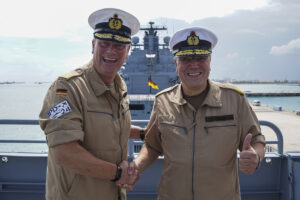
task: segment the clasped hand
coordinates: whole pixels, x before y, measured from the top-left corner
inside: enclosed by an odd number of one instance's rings
[[[120,187],[124,188],[128,190],[133,190],[136,182],[139,178],[139,171],[137,168],[137,167],[134,162],[128,163],[128,161],[124,160],[120,165],[121,169],[122,167],[122,172],[121,177],[117,182],[116,180],[116,185]]]

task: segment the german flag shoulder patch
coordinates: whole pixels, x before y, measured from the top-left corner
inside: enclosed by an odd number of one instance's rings
[[[65,89],[56,89],[56,94],[59,95],[67,95],[67,90]]]

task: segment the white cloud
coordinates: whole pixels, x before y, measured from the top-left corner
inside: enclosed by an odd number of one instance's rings
[[[64,60],[63,62],[65,67],[68,67],[72,69],[75,68],[77,68],[86,64],[92,59],[92,53],[87,53],[87,54],[79,56],[70,57]]]
[[[234,59],[238,57],[240,55],[236,52],[232,52],[234,53],[230,53],[225,56],[229,59]]]
[[[255,57],[249,57],[245,58],[245,64],[248,65],[252,65],[254,63],[255,59]]]
[[[21,37],[58,37],[65,36],[67,32],[71,32],[75,29],[83,29],[90,30],[87,21],[89,14],[97,9],[109,7],[116,7],[127,11],[133,14],[140,20],[142,24],[146,24],[150,20],[156,19],[157,17],[181,19],[189,22],[207,17],[216,16],[223,16],[234,12],[239,9],[255,9],[267,5],[267,0],[229,0],[225,2],[214,0],[204,2],[200,2],[196,0],[190,0],[183,8],[181,3],[175,3],[171,0],[153,0],[146,5],[138,0],[128,0],[130,1],[116,0],[113,1],[109,0],[87,0],[83,1],[59,0],[46,1],[36,0],[9,0],[1,1],[0,12],[0,19],[1,29],[0,36]]]
[[[249,29],[242,29],[237,32],[244,33],[254,35],[260,36],[264,36],[265,34],[262,32],[257,30]]]
[[[286,45],[278,46],[273,46],[270,51],[270,54],[273,55],[282,55],[291,54],[295,52],[300,50],[300,38],[294,40],[292,40],[287,44]]]

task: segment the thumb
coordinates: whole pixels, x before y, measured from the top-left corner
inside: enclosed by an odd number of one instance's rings
[[[252,134],[250,133],[248,133],[245,138],[243,144],[243,150],[242,148],[243,152],[245,150],[249,150],[251,147],[250,143],[252,138]]]

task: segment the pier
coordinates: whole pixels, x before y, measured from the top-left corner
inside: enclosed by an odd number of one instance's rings
[[[245,92],[245,95],[248,97],[270,97],[285,96],[300,96],[300,92]]]
[[[280,111],[276,111],[271,108],[272,107],[262,106],[253,106],[253,110],[254,110],[259,120],[266,120],[276,124],[281,131],[283,135],[284,147],[284,152],[291,152],[300,151],[300,116],[295,112],[282,110]],[[268,140],[276,140],[276,136],[273,131],[269,128],[265,127],[262,126],[262,132],[265,136],[267,141]]]

